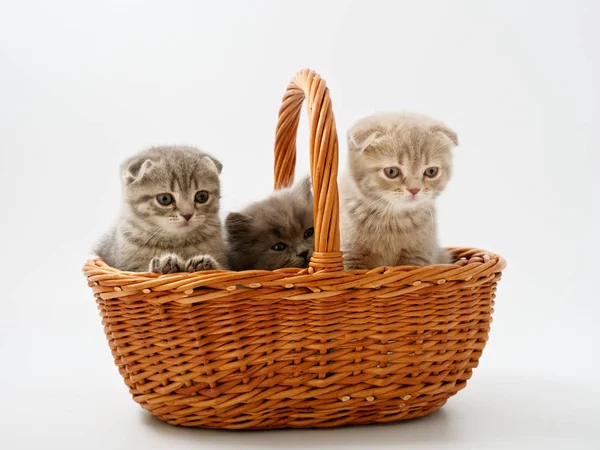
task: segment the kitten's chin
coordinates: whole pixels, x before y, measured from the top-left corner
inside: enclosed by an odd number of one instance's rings
[[[308,268],[310,260],[298,259],[299,260],[295,260],[292,264],[291,262],[290,267],[298,268],[305,269],[303,268]]]
[[[396,212],[402,212],[409,211],[425,207],[430,207],[433,203],[432,199],[427,198],[413,197],[402,197],[398,198],[395,198],[391,201],[392,205],[392,209]]]
[[[183,224],[177,223],[179,224],[170,224],[161,228],[166,235],[170,235],[179,237],[183,237],[190,234],[194,233],[198,231],[198,227],[191,224]]]

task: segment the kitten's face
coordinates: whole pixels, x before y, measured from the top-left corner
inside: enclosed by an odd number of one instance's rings
[[[400,126],[387,128],[373,128],[361,129],[350,142],[350,165],[353,176],[361,192],[373,202],[373,207],[390,211],[401,211],[429,204],[443,191],[451,175],[451,154],[452,142],[446,134],[437,127],[416,122],[404,123],[400,122]]]
[[[135,157],[124,165],[123,170],[125,200],[135,218],[148,227],[164,235],[184,236],[200,230],[206,223],[218,216],[220,195],[219,184],[219,176],[220,164],[211,158],[193,149],[185,148],[169,148],[165,149],[152,149]]]
[[[304,182],[300,186],[279,191],[263,201],[254,204],[241,213],[231,213],[227,219],[226,224],[230,249],[230,264],[234,270],[274,270],[287,267],[307,268],[314,249],[313,204],[309,182]]]

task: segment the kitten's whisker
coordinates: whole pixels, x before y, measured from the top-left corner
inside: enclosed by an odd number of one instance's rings
[[[432,205],[426,204],[426,210],[428,214],[431,221],[433,222],[435,219],[434,214],[434,210]]]
[[[148,239],[143,245],[144,246],[146,246],[160,231],[160,229],[157,229]]]
[[[385,205],[383,210],[377,210],[378,214],[371,214],[367,222],[366,227],[369,228],[372,222],[377,219],[376,225],[375,227],[375,231],[380,232],[380,225],[384,222],[378,219],[385,217],[387,210],[389,209],[393,202],[383,197],[378,200]]]
[[[194,248],[198,250],[199,254],[203,254],[204,252],[201,248],[196,245],[196,243],[192,243],[192,245]]]
[[[377,211],[377,210],[368,215],[368,218],[365,224],[366,229],[367,228],[370,228],[371,224],[371,223],[374,219],[374,218],[378,216]],[[369,208],[365,211],[370,212],[370,208]],[[379,202],[383,199],[378,199],[377,203],[378,202]]]
[[[383,218],[384,217],[388,214],[388,210],[392,208],[393,204],[393,202],[392,201],[388,201],[387,205],[382,214]],[[380,221],[380,223],[385,223],[387,226],[388,222],[386,221]]]
[[[371,223],[377,216],[377,214],[369,214],[369,216],[365,225],[366,228],[369,228],[371,224]],[[381,198],[379,199],[378,199],[374,202],[371,205],[375,203],[379,203],[379,202],[383,203],[385,199]],[[369,209],[368,207],[367,210]]]
[[[366,211],[367,210],[370,210],[373,206],[379,203],[385,203],[386,200],[383,198],[378,198],[369,204],[365,206]],[[376,210],[378,210],[378,208],[373,208]]]

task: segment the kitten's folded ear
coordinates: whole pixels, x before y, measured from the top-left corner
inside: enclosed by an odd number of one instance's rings
[[[234,236],[242,234],[246,234],[251,227],[252,219],[241,213],[233,212],[228,214],[225,223],[226,231],[229,236]]]
[[[445,125],[443,124],[437,124],[439,125],[435,125],[430,129],[434,133],[440,133],[444,135],[451,141],[454,146],[458,146],[458,138],[456,132]]]
[[[302,193],[307,200],[312,202],[313,198],[311,177],[307,175],[300,181],[296,187],[296,191],[297,190]]]
[[[362,152],[366,149],[380,140],[383,135],[381,128],[374,124],[368,124],[358,123],[349,130],[347,134],[348,147],[350,151],[358,152]]]
[[[222,170],[223,166],[222,163],[215,158],[209,155],[205,155],[202,159],[204,161],[211,167],[215,168],[218,174],[220,174]]]
[[[135,158],[129,160],[124,163],[121,170],[122,172],[122,177],[125,184],[129,185],[138,181],[142,179],[149,173],[153,170],[154,166],[154,162],[146,157],[141,157]]]

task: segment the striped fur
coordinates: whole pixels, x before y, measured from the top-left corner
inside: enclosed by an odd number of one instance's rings
[[[163,273],[186,270],[216,269],[226,267],[226,258],[219,215],[220,191],[219,176],[222,166],[217,160],[197,149],[189,147],[154,147],[137,154],[124,162],[121,168],[123,195],[122,209],[116,225],[101,241],[95,251],[107,264],[122,270],[143,272],[148,270]],[[157,199],[158,194],[170,194],[174,200],[169,206],[161,205]],[[206,191],[210,197],[204,204],[194,200],[197,191]],[[183,216],[191,216],[188,221]]]

